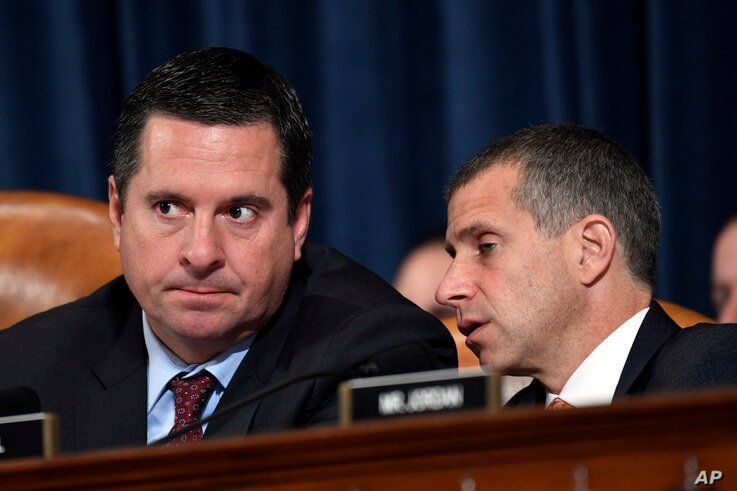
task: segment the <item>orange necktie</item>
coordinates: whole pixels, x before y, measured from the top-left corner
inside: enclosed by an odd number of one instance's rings
[[[557,396],[550,404],[546,409],[549,410],[557,410],[570,409],[575,407],[564,400]]]

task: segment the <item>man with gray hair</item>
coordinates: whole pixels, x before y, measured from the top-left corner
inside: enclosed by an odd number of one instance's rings
[[[555,408],[609,404],[614,397],[648,391],[674,390],[736,382],[737,331],[719,326],[701,325],[682,331],[652,298],[660,223],[659,209],[653,186],[629,152],[597,131],[570,123],[527,128],[493,143],[460,167],[447,188],[448,210],[447,249],[453,261],[436,294],[439,302],[456,308],[459,327],[482,364],[511,375],[530,375],[536,379],[509,402],[513,405],[540,404]]]

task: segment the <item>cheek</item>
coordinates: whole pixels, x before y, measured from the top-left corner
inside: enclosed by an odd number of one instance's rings
[[[293,260],[293,241],[290,228],[285,231],[279,230],[269,234],[259,234],[246,238],[239,238],[228,242],[227,258],[230,266],[245,283],[267,285],[277,282],[290,271]],[[259,294],[269,295],[269,291],[264,291]]]
[[[515,268],[518,274],[522,279],[518,283],[530,291],[547,295],[555,293],[557,289],[566,289],[570,284],[570,273],[562,256],[562,251],[558,248],[550,246],[539,245],[529,249],[523,261]]]
[[[496,286],[496,293],[492,305],[500,320],[509,329],[521,335],[529,330],[534,333],[545,315],[546,310],[550,308],[551,297],[557,296],[557,274],[553,270],[548,258],[530,251],[530,253],[504,264],[498,272],[489,274],[489,283]]]
[[[261,260],[270,266],[269,274],[273,276],[273,280],[265,280],[274,283],[285,282],[290,272],[294,261],[293,258],[293,243],[286,239],[280,241],[271,248],[267,250]]]
[[[178,247],[176,243],[176,237],[164,237],[154,234],[131,222],[124,223],[121,231],[120,246],[120,255],[122,268],[127,281],[142,284],[151,283],[163,276],[165,271],[169,270],[172,264],[178,262]]]
[[[503,263],[499,263],[498,267],[485,271],[485,281],[489,298],[494,299],[494,309],[500,312],[510,312],[514,315],[520,315],[524,310],[531,291],[535,287],[534,280],[535,275],[529,270],[529,266],[521,261],[510,261]]]
[[[457,269],[459,277],[465,280],[470,280],[481,288],[487,297],[493,297],[499,294],[501,288],[505,283],[511,272],[507,267],[499,261],[494,262],[488,261],[486,262],[482,261],[475,264],[472,263],[467,267]]]

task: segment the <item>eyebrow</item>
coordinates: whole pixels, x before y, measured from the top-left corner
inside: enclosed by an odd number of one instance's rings
[[[231,203],[243,203],[252,204],[264,210],[269,210],[273,207],[271,202],[268,198],[258,195],[250,194],[252,195],[235,196],[230,198],[228,202]]]
[[[486,220],[478,220],[480,221],[473,222],[461,230],[457,235],[458,239],[462,241],[467,238],[477,235],[481,230],[488,231],[492,233],[497,233],[498,228],[492,221]],[[456,251],[452,244],[446,240],[445,247],[446,252],[453,258],[455,257]]]
[[[494,222],[486,220],[482,220],[471,223],[467,226],[458,233],[458,238],[462,240],[470,236],[474,236],[478,234],[482,230],[487,231],[493,233],[499,233],[497,231],[499,228]]]
[[[264,210],[269,210],[273,208],[271,201],[267,198],[259,195],[249,194],[250,195],[231,196],[226,202],[230,204],[243,203],[252,204]],[[168,201],[177,201],[186,203],[190,200],[182,195],[176,193],[162,192],[151,192],[146,195],[146,200],[149,202]]]
[[[147,202],[168,201],[187,201],[185,197],[181,195],[174,193],[160,192],[150,192],[152,193],[147,193],[145,198]]]

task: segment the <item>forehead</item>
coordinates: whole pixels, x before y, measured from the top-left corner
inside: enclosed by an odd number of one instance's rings
[[[497,164],[482,172],[468,183],[455,191],[449,202],[448,209],[448,234],[459,234],[462,229],[473,226],[474,222],[481,220],[487,221],[492,220],[500,222],[511,219],[514,214],[527,213],[515,204],[512,196],[517,184],[519,176],[519,166],[508,164]]]
[[[150,181],[165,178],[170,182],[190,180],[195,184],[225,186],[262,179],[278,178],[280,170],[280,156],[277,137],[272,125],[265,123],[235,126],[229,125],[209,125],[166,115],[155,114],[148,119],[141,135],[140,154],[141,164],[137,174],[142,177],[137,181]]]
[[[244,125],[212,125],[161,114],[154,114],[148,118],[141,135],[141,144],[142,160],[146,162],[146,156],[166,152],[167,156],[216,162],[239,157],[257,157],[278,149],[278,142],[273,126],[267,123],[259,123]]]

